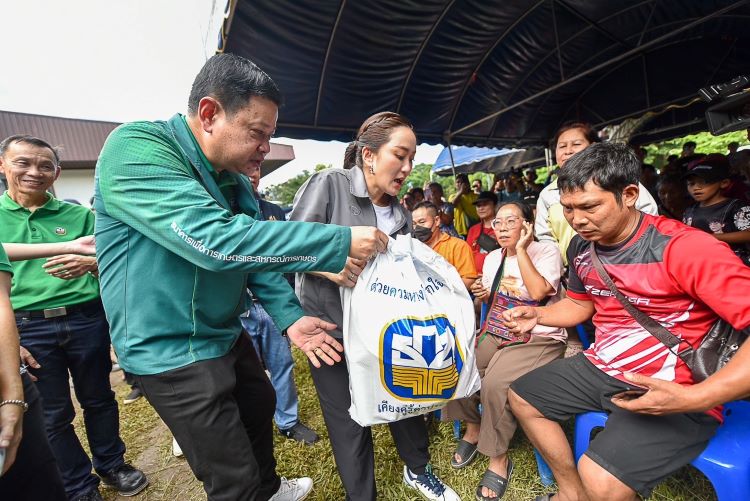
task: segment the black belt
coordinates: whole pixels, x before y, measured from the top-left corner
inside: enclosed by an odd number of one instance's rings
[[[98,297],[97,299],[83,303],[65,307],[50,308],[41,310],[18,310],[14,311],[16,320],[27,319],[51,319],[66,316],[78,312],[96,312],[103,309],[101,301]]]

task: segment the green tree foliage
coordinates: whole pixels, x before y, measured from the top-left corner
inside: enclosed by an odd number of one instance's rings
[[[430,181],[430,173],[432,168],[432,164],[418,164],[413,169],[406,182],[399,193],[399,197],[403,197],[411,188],[416,187],[424,188],[427,182],[437,182],[443,187],[444,197],[449,200],[456,191],[454,178],[452,175],[448,176],[441,176],[435,175]],[[469,174],[470,183],[476,180],[481,181],[483,190],[491,190],[494,177],[493,174],[480,172]]]
[[[424,188],[426,183],[430,182],[430,173],[432,168],[432,164],[427,164],[423,163],[415,166],[400,191],[399,198],[403,197],[411,188],[417,187]],[[433,181],[441,184],[446,195],[455,191],[453,179],[452,177],[448,177],[434,176]]]
[[[728,144],[735,141],[743,145],[748,143],[747,134],[745,131],[738,131],[718,136],[714,136],[707,132],[703,132],[648,145],[644,147],[647,152],[645,162],[652,164],[659,169],[667,163],[666,159],[670,155],[680,155],[684,143],[688,141],[693,141],[697,144],[696,152],[701,153],[717,153],[728,154]]]
[[[265,198],[270,201],[277,203],[283,206],[291,206],[295,195],[299,189],[313,173],[332,167],[330,164],[317,164],[312,173],[306,169],[301,173],[280,184],[268,187],[265,191]]]

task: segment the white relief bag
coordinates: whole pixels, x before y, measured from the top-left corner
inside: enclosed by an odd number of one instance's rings
[[[342,295],[344,348],[350,376],[351,417],[362,426],[391,422],[439,409],[449,401],[471,395],[479,389],[480,379],[475,361],[474,308],[465,286],[456,269],[426,245],[407,235],[390,240],[387,252],[380,254],[366,266],[354,288],[344,288]]]

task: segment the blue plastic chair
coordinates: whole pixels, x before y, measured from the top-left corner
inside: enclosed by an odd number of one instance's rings
[[[750,494],[750,443],[750,402],[744,401],[730,402],[724,406],[724,422],[718,429],[706,448],[691,464],[705,475],[713,486],[719,501],[730,501],[747,498]],[[590,412],[576,416],[575,435],[575,457],[577,462],[588,447],[591,433],[594,428],[603,427],[607,420],[607,414],[600,412]]]
[[[577,324],[576,329],[584,350],[589,348],[591,344],[591,340],[590,340],[588,335],[582,324]]]

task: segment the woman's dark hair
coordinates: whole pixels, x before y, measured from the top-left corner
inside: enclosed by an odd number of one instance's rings
[[[522,214],[523,219],[528,222],[532,224],[534,223],[535,219],[532,207],[528,204],[524,202],[520,201],[507,201],[499,204],[496,209],[495,214],[502,208],[506,206],[512,205],[518,207]]]
[[[571,122],[560,127],[555,134],[551,143],[551,148],[554,153],[560,136],[566,131],[574,129],[581,129],[586,140],[591,144],[599,143],[601,140],[596,132],[590,124],[583,122]]]
[[[351,168],[355,165],[362,168],[362,148],[367,147],[372,153],[377,153],[381,146],[388,142],[394,129],[401,127],[406,127],[413,129],[411,122],[405,117],[397,113],[387,111],[374,114],[365,120],[359,128],[356,138],[347,147],[344,156],[344,162],[343,167],[347,169]]]
[[[215,55],[208,59],[194,80],[188,102],[188,112],[192,117],[197,113],[200,100],[206,96],[210,96],[216,99],[224,109],[227,115],[231,116],[248,104],[249,99],[254,96],[268,99],[278,106],[282,104],[282,95],[276,84],[269,76],[250,60],[236,55],[227,53]]]
[[[625,144],[615,143],[599,143],[590,146],[570,158],[564,169],[560,169],[557,181],[560,192],[582,190],[588,182],[592,181],[603,190],[613,193],[618,204],[622,203],[622,190],[629,185],[638,185],[641,173],[641,163],[631,148]]]

